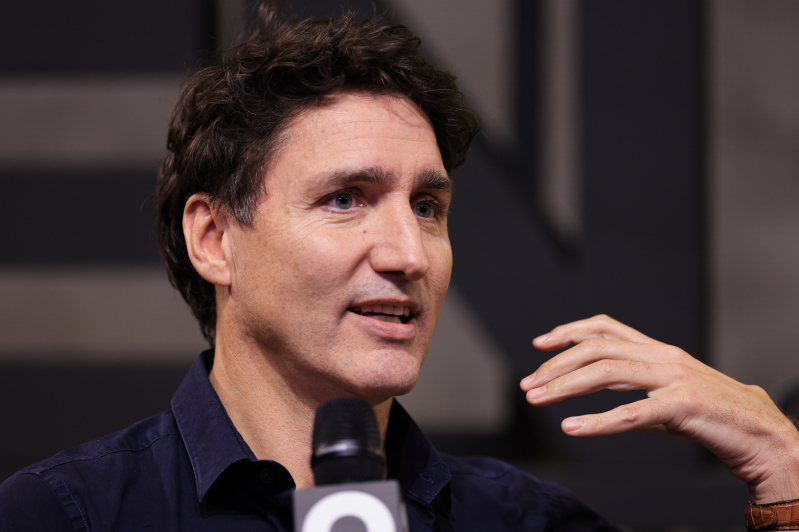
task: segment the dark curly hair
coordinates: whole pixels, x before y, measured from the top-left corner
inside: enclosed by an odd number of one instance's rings
[[[354,90],[377,94],[396,94],[410,97],[431,119],[444,166],[448,172],[463,163],[470,144],[479,129],[477,117],[466,105],[452,75],[428,64],[418,51],[420,40],[402,25],[382,25],[378,19],[357,21],[351,11],[338,19],[319,17],[282,17],[274,7],[260,6],[252,31],[241,44],[217,56],[210,65],[191,76],[183,88],[171,118],[167,144],[168,154],[159,174],[156,193],[158,241],[171,283],[182,295],[200,323],[204,337],[213,345],[215,336],[216,306],[214,286],[199,275],[190,262],[181,223],[187,198],[196,193],[205,193],[216,208],[223,209],[244,226],[251,225],[253,212],[264,190],[264,171],[276,151],[279,138],[292,117],[320,103],[326,95],[343,90]]]

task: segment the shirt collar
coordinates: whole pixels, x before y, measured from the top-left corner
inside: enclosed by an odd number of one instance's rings
[[[200,354],[172,399],[172,409],[191,462],[197,486],[198,499],[203,502],[211,489],[223,473],[236,462],[257,460],[232,423],[208,378],[213,362],[213,349]],[[402,406],[394,399],[391,410],[386,438],[386,450],[389,478],[395,478],[399,483],[405,495],[427,505],[431,505],[437,496],[448,510],[450,506],[450,473],[433,446]]]
[[[211,488],[225,470],[234,463],[245,460],[255,460],[254,455],[233,425],[207,376],[213,364],[213,349],[200,354],[173,397],[171,405],[194,472],[199,500],[203,501]]]
[[[388,477],[397,479],[406,497],[411,497],[431,507],[437,496],[448,512],[450,508],[450,488],[451,474],[435,449],[407,412],[395,399],[392,405],[386,437],[386,451],[388,466]]]

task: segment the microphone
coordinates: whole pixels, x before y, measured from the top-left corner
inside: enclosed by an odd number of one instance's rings
[[[394,480],[384,480],[385,455],[380,443],[379,429],[371,405],[359,399],[341,398],[322,403],[317,409],[314,422],[311,464],[317,488],[297,491],[294,496],[295,531],[300,532],[333,532],[350,532],[406,532],[408,528],[404,503],[398,482]]]
[[[376,481],[383,479],[385,464],[385,456],[380,443],[380,434],[374,413],[370,405],[364,401],[352,398],[342,398],[325,402],[318,407],[314,420],[312,467],[316,486],[354,482]]]

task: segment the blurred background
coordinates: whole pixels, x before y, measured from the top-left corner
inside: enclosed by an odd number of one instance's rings
[[[678,346],[740,381],[760,385],[790,411],[799,382],[794,339],[799,313],[799,1],[782,0],[294,0],[291,5],[300,14],[339,15],[344,7],[411,26],[430,60],[452,71],[485,125],[465,166],[454,173],[457,191],[450,222],[455,261],[452,287],[418,388],[401,400],[440,449],[456,454],[489,454],[509,461],[543,478],[564,483],[591,506],[628,530],[739,530],[748,490],[697,445],[656,435],[628,434],[595,439],[567,438],[558,427],[564,416],[607,410],[641,394],[602,392],[538,410],[526,405],[517,383],[548,357],[531,349],[531,339],[564,322],[605,312],[653,337]],[[152,196],[170,112],[183,80],[214,51],[229,45],[253,13],[249,0],[143,0],[128,2],[39,0],[5,5],[0,20],[0,187],[0,382],[0,479],[61,449],[112,432],[165,409],[188,367],[204,346],[196,324],[162,272],[153,232]]]

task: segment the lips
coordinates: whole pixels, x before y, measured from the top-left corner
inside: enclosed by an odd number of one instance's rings
[[[410,307],[402,306],[375,304],[373,305],[365,305],[357,307],[351,307],[348,310],[354,313],[372,318],[382,322],[393,323],[407,323],[411,318],[411,314]]]

